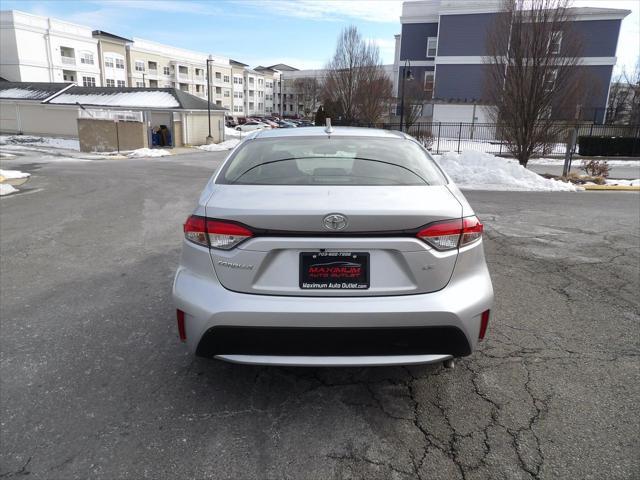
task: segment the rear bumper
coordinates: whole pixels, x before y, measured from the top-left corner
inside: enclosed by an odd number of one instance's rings
[[[472,353],[477,344],[481,313],[493,306],[493,292],[490,278],[484,262],[471,262],[467,265],[460,258],[448,285],[440,291],[426,294],[372,297],[300,297],[245,294],[226,290],[213,275],[204,275],[181,266],[176,273],[173,289],[173,296],[177,308],[184,311],[187,342],[190,352],[236,362],[287,365],[381,365],[429,363]],[[384,329],[400,333],[379,350],[380,342],[367,342],[367,334]],[[356,340],[353,350],[348,349],[349,342],[342,342],[338,349],[331,338],[339,338],[341,329],[349,339]],[[215,333],[226,331],[220,327],[237,327],[232,339],[228,334],[229,329],[217,339]],[[406,333],[419,331],[413,329],[422,329],[420,338],[407,343],[412,337]],[[277,344],[294,345],[278,352],[277,348],[265,348]],[[279,336],[283,331],[288,334],[298,331],[287,343],[285,335]],[[262,344],[255,334],[258,328],[264,332]],[[244,345],[242,331],[249,333]],[[440,332],[432,338],[427,331]],[[438,335],[445,331],[450,333],[443,337]],[[357,335],[357,331],[363,332],[362,339]]]

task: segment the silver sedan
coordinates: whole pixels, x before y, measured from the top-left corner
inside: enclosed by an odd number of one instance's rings
[[[401,365],[440,362],[451,365],[453,358],[471,354],[486,333],[494,295],[481,243],[483,226],[459,190],[418,142],[401,132],[356,128],[310,128],[255,131],[235,148],[207,184],[194,211],[184,225],[183,251],[173,288],[180,337],[194,354],[240,363],[308,366]]]

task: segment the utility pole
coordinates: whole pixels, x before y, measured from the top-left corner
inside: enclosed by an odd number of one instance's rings
[[[210,77],[211,72],[210,69],[210,65],[211,59],[206,59],[207,75],[207,93],[208,115],[208,135],[206,139],[207,144],[211,144],[214,143],[213,138],[211,132],[211,102],[210,98],[211,94]]]

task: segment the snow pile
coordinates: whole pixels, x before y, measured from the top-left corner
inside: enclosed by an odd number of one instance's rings
[[[28,135],[13,135],[9,136],[0,136],[0,145],[18,145],[25,144],[23,145],[41,146],[79,151],[79,140],[77,139],[32,136]]]
[[[4,179],[15,179],[26,178],[30,176],[32,174],[23,172],[16,170],[4,170],[0,169],[0,177],[4,177]]]
[[[640,179],[630,180],[621,180],[623,179],[616,180],[606,179],[605,182],[606,185],[630,186],[640,186]]]
[[[240,138],[244,135],[246,135],[247,134],[237,130],[233,128],[227,127],[225,125],[225,137],[236,137]]]
[[[18,191],[18,189],[17,189],[11,185],[3,183],[0,183],[0,196],[8,195],[10,194]]]
[[[583,189],[572,184],[544,178],[533,172],[519,165],[517,161],[502,158],[480,152],[468,150],[458,154],[450,152],[436,158],[439,164],[459,187],[464,189],[485,190],[520,191],[575,191]]]
[[[161,157],[171,155],[171,152],[167,150],[159,149],[142,148],[132,151],[126,155],[130,158],[151,157]]]
[[[198,149],[211,152],[216,151],[224,151],[232,149],[236,147],[240,142],[240,140],[236,138],[233,138],[217,144],[212,144],[202,145],[197,147]]]

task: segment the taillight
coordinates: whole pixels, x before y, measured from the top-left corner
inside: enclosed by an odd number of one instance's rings
[[[479,333],[478,338],[480,340],[484,340],[485,336],[488,326],[490,314],[490,310],[485,310],[481,315],[481,321]]]
[[[193,215],[188,218],[183,227],[185,238],[194,243],[204,246],[209,246],[206,231],[206,219],[203,217]]]
[[[418,233],[417,237],[425,241],[438,250],[444,251],[453,249],[468,245],[480,239],[483,231],[483,226],[475,216],[459,219],[442,221],[431,224]]]
[[[199,245],[214,248],[228,250],[236,246],[243,241],[253,235],[251,231],[246,228],[236,224],[215,220],[210,220],[200,216],[192,215],[187,220],[184,225],[185,238],[190,241]]]
[[[251,231],[239,225],[220,221],[207,220],[206,224],[209,237],[210,246],[213,248],[228,250],[234,247],[243,241],[249,238],[253,235]]]

